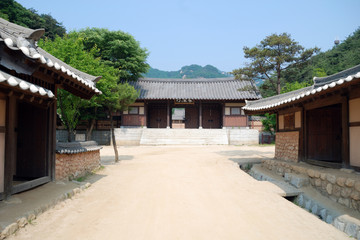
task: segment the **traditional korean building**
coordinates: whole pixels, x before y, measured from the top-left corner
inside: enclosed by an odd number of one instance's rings
[[[121,123],[122,127],[172,128],[185,128],[189,129],[202,128],[212,129],[240,127],[249,127],[248,118],[242,109],[245,104],[245,100],[254,100],[262,98],[252,81],[240,81],[233,78],[193,79],[159,79],[145,78],[131,84],[141,93],[135,104],[131,105],[128,111],[123,112]],[[184,109],[184,116],[178,116],[178,109]]]
[[[313,165],[317,165],[335,168],[351,168],[360,170],[360,66],[359,65],[328,77],[314,78],[314,85],[298,90],[267,98],[254,101],[247,101],[246,106],[243,108],[247,114],[256,114],[273,113],[277,114],[276,144],[275,155],[275,159],[293,162],[305,162]]]
[[[36,43],[44,33],[44,29],[32,30],[9,22],[0,18],[0,199],[45,183],[55,179],[56,117],[56,103],[57,89],[62,88],[82,98],[89,99],[95,94],[101,93],[95,86],[100,77],[92,76],[71,67],[40,48]]]

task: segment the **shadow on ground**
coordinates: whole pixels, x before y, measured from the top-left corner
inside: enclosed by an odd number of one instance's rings
[[[275,153],[272,151],[267,151],[261,152],[254,150],[234,150],[230,151],[221,151],[216,153],[223,156],[236,156],[243,157],[256,155],[260,157],[264,157],[268,158],[268,157],[264,155],[273,154]]]
[[[108,156],[101,156],[101,164],[104,165],[111,165],[115,164],[114,157],[115,156],[112,155]],[[119,155],[119,161],[124,160],[131,160],[135,157],[131,155]]]

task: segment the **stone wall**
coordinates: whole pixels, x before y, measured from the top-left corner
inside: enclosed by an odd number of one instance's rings
[[[290,132],[276,132],[275,149],[275,158],[281,160],[296,162],[298,162],[299,150],[299,132],[297,131],[294,131]]]
[[[332,169],[314,166],[306,163],[293,163],[276,160],[265,160],[262,164],[263,167],[273,171],[279,175],[283,176],[287,173],[293,173],[300,174],[308,178],[311,185],[314,188],[319,192],[333,201],[352,209],[360,212],[360,176],[350,169]]]
[[[100,150],[94,150],[96,151],[91,151],[78,153],[74,154],[62,154],[56,153],[55,175],[55,180],[71,180],[83,176],[92,171],[100,166]]]

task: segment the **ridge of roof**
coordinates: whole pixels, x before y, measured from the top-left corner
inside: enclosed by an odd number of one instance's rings
[[[228,77],[224,78],[197,78],[185,79],[167,78],[141,78],[137,81],[152,82],[160,82],[179,83],[188,83],[186,82],[195,83],[203,82],[201,83],[212,82],[216,82],[235,81],[240,81],[232,77]],[[248,81],[250,81],[249,79]]]
[[[102,77],[97,76],[93,76],[72,67],[63,62],[44,50],[37,46],[37,42],[44,33],[46,31],[43,29],[39,29],[35,30],[17,25],[8,21],[4,19],[0,18],[0,42],[4,42],[6,46],[10,49],[14,51],[21,51],[25,56],[35,60],[42,64],[47,65],[47,67],[53,68],[61,71],[92,90],[97,94],[101,94],[102,93],[95,87],[95,83]]]
[[[337,73],[333,74],[329,76],[323,77],[315,77],[313,78],[314,82],[314,86],[317,87],[323,86],[326,84],[333,82],[342,78],[346,78],[349,76],[354,75],[359,72],[360,72],[360,64],[355,66]]]

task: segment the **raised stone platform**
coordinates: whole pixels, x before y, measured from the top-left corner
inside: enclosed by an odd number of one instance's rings
[[[259,134],[258,130],[252,129],[164,129],[142,128],[119,128],[115,130],[115,137],[118,145],[229,145],[258,144],[258,140]]]

